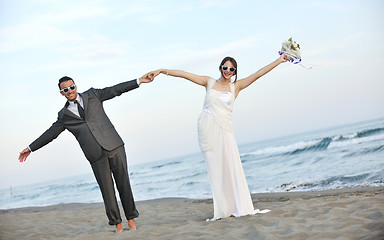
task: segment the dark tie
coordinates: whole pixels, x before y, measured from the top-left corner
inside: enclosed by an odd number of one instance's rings
[[[79,102],[76,100],[75,99],[75,104],[77,104],[78,111],[80,115],[80,116],[84,121],[85,117],[85,113],[84,110],[81,106]]]

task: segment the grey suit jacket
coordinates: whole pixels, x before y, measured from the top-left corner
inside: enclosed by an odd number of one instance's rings
[[[138,87],[136,79],[118,84],[114,86],[101,89],[96,89],[92,88],[82,93],[79,93],[83,99],[85,115],[85,120],[77,116],[67,109],[68,103],[59,111],[57,121],[37,139],[29,145],[31,151],[35,151],[49,143],[56,138],[57,138],[60,133],[67,129],[69,131],[75,136],[79,144],[87,159],[92,163],[101,157],[103,148],[109,151],[125,144],[124,143],[106,114],[103,107],[103,101],[113,98]]]

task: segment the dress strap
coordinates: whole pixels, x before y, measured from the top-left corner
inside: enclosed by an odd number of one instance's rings
[[[211,89],[216,81],[215,79],[211,78],[209,78],[207,85],[207,90]]]

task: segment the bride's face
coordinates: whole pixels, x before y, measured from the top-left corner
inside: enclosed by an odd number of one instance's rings
[[[230,78],[234,75],[235,71],[236,70],[234,66],[230,61],[226,61],[221,67],[221,74],[224,79],[229,80],[230,80]]]

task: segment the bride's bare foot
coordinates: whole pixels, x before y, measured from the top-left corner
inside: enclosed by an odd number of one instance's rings
[[[129,219],[128,221],[128,225],[130,230],[136,230],[136,225],[135,227],[134,219]]]
[[[122,223],[118,223],[116,226],[116,233],[120,233],[124,231],[123,228]]]

